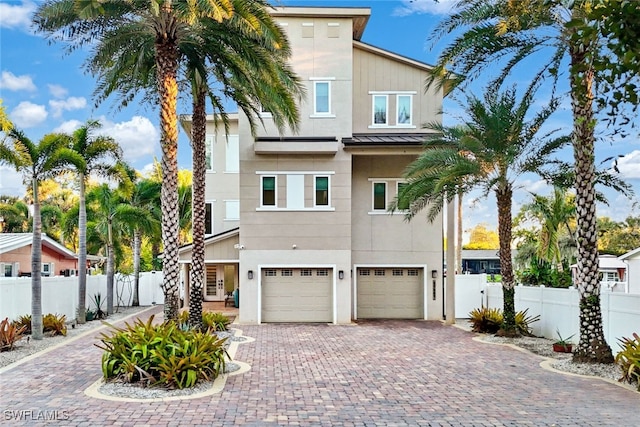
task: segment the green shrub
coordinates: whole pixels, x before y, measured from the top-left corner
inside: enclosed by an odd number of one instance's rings
[[[43,332],[47,332],[54,336],[57,335],[61,335],[66,336],[67,331],[66,320],[66,315],[49,314],[43,315]]]
[[[472,325],[472,329],[474,332],[495,334],[500,328],[503,322],[502,309],[483,307],[472,310],[469,314],[469,320]],[[517,332],[522,335],[531,336],[531,329],[530,324],[536,321],[540,320],[540,316],[528,316],[528,308],[527,310],[516,312],[515,319]]]
[[[115,332],[111,335],[101,334],[101,344],[95,344],[104,351],[102,358],[102,369],[105,380],[118,379],[128,382],[151,386],[160,385],[170,388],[182,388],[194,386],[198,381],[214,379],[224,370],[226,351],[224,347],[224,339],[218,339],[216,335],[190,330],[183,330],[175,322],[166,322],[153,326],[153,316],[145,323],[137,319],[133,325],[126,323],[126,327],[120,328],[109,325]]]
[[[571,271],[569,265],[563,265],[562,271],[560,271],[551,264],[550,262],[534,257],[531,261],[528,268],[520,272],[516,273],[518,281],[523,284],[529,286],[538,286],[543,285],[547,287],[562,288],[569,288],[572,284]]]
[[[622,376],[619,381],[625,381],[632,384],[635,383],[639,392],[640,390],[640,337],[637,333],[633,333],[633,338],[626,338],[624,337],[618,340],[623,349],[616,356],[615,360],[622,370]]]
[[[8,351],[13,349],[15,342],[21,339],[23,334],[26,327],[18,325],[14,322],[9,322],[8,318],[6,318],[0,322],[0,351]]]

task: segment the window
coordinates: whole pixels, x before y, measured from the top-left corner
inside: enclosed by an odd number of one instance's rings
[[[330,81],[314,81],[314,114],[330,114]]]
[[[213,221],[213,202],[206,202],[205,205],[205,234],[209,234],[207,235],[213,234],[214,230]]]
[[[263,176],[261,179],[261,206],[276,206],[276,176]]]
[[[393,269],[392,271],[392,275],[395,276],[403,276],[403,270],[401,269]]]
[[[225,212],[226,210],[225,216],[225,220],[239,220],[239,200],[226,200],[225,203]]]
[[[373,182],[373,210],[386,210],[386,186],[387,186],[386,182]]]
[[[412,125],[412,96],[408,95],[397,95],[396,102],[397,117],[396,122],[397,125]]]
[[[373,125],[387,125],[388,123],[387,119],[388,101],[388,95],[373,95]]]
[[[281,272],[281,276],[286,277],[292,277],[293,275],[293,270],[291,269],[282,269]]]
[[[3,264],[3,269],[4,277],[12,277],[13,275],[13,265],[11,264]]]
[[[42,267],[41,272],[42,276],[50,276],[51,274],[51,264],[49,263],[42,263]]]
[[[405,188],[408,184],[405,182],[398,182],[397,185],[397,195],[399,196],[403,188]],[[409,209],[409,205],[408,201],[403,203],[399,203],[398,205],[398,209],[401,210],[407,210]]]
[[[277,274],[276,269],[265,269],[265,276],[268,277],[275,277]]]
[[[359,269],[358,272],[359,276],[370,276],[370,270],[368,269]]]
[[[418,269],[408,269],[407,271],[407,275],[410,276],[419,276]]]
[[[325,277],[329,275],[329,270],[327,269],[318,269],[316,272],[316,276],[323,276]]]
[[[329,176],[316,176],[314,180],[314,187],[315,185],[314,194],[314,206],[329,206]]]
[[[383,269],[377,269],[374,271],[374,275],[377,276],[385,276],[385,270]]]
[[[306,277],[312,276],[312,270],[310,269],[301,269],[300,274],[301,276]]]
[[[207,134],[205,138],[206,150],[205,155],[205,159],[206,171],[210,172],[214,171],[214,154],[215,136],[213,135]]]
[[[226,167],[225,171],[232,173],[239,173],[239,135],[229,135],[226,142]]]
[[[305,197],[305,182],[303,174],[287,174],[286,177],[286,194],[287,202],[286,207],[289,209],[304,209]]]

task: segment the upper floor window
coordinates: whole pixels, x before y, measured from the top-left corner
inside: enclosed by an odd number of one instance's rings
[[[401,125],[412,125],[412,95],[397,95],[396,100],[396,109],[397,115],[396,124],[400,126]]]
[[[397,182],[397,195],[399,196],[403,188],[405,188],[408,184],[405,182]],[[399,203],[397,207],[398,207],[399,210],[407,210],[409,209],[409,205],[408,201],[403,203]]]
[[[331,112],[330,107],[331,103],[330,90],[331,86],[330,81],[314,81],[314,114],[330,114]]]
[[[330,206],[329,197],[329,176],[315,176],[314,181],[314,206]]]
[[[229,173],[239,173],[239,135],[228,135],[226,143],[226,164],[225,171]]]
[[[373,125],[388,125],[387,117],[388,118],[387,112],[388,108],[388,95],[373,95]]]
[[[261,176],[261,206],[276,206],[276,176]]]
[[[387,203],[386,199],[387,191],[387,182],[373,182],[373,210],[376,211],[382,210],[386,210]]]
[[[207,172],[210,172],[214,171],[214,158],[215,136],[207,134],[205,140],[206,149],[205,154],[205,163]]]

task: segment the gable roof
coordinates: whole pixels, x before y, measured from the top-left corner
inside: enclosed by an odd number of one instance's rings
[[[634,258],[636,254],[640,253],[640,247],[639,247],[624,254],[618,257],[621,260],[625,260],[630,258]]]
[[[0,233],[0,254],[6,253],[27,246],[31,246],[33,238],[33,233]],[[43,233],[42,236],[42,246],[52,249],[64,255],[66,258],[77,259],[77,254],[67,248],[58,242]]]

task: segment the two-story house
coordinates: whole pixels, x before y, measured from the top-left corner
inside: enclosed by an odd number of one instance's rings
[[[307,96],[301,105],[300,133],[279,135],[267,112],[263,114],[264,125],[253,138],[246,117],[241,113],[234,117],[230,135],[216,134],[210,121],[207,159],[210,169],[206,179],[210,235],[206,238],[206,280],[205,299],[222,299],[225,292],[239,287],[239,321],[246,323],[279,322],[315,322],[348,323],[355,319],[377,318],[442,319],[443,226],[441,218],[430,224],[423,215],[407,223],[402,212],[388,214],[387,207],[403,184],[402,171],[421,152],[423,139],[430,137],[420,125],[441,120],[443,90],[433,88],[423,92],[428,65],[367,44],[360,41],[371,11],[367,8],[282,7],[271,12],[288,35],[292,46],[292,66],[307,87]],[[187,288],[191,246],[179,251]],[[190,120],[184,116],[182,125],[189,134]]]

